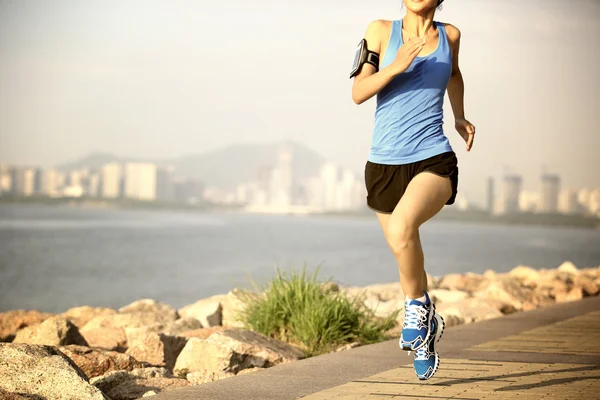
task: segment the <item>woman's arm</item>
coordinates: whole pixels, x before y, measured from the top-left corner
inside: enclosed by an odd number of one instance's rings
[[[420,51],[425,42],[419,38],[408,42],[400,48],[395,61],[391,64],[377,72],[373,66],[369,64],[365,64],[358,75],[354,79],[352,90],[352,99],[357,104],[361,104],[374,96],[380,91],[397,75],[405,71]],[[368,49],[381,55],[381,40],[384,35],[386,22],[377,19],[369,24],[365,37]]]
[[[452,48],[452,58],[453,62],[452,71],[448,86],[448,93],[455,120],[455,127],[458,132],[463,138],[467,144],[466,148],[468,152],[472,148],[475,132],[475,127],[465,118],[464,103],[464,81],[459,66],[459,53],[461,33],[457,28],[449,24],[445,26],[448,38]]]

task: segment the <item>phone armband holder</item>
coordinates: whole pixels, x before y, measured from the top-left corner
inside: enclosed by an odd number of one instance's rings
[[[379,54],[372,51],[368,50],[367,45],[367,41],[363,38],[356,48],[352,69],[350,74],[350,78],[352,78],[359,74],[364,64],[369,64],[375,67],[377,72],[379,68]]]

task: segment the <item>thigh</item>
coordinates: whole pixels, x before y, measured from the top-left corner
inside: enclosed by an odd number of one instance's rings
[[[443,207],[452,195],[452,187],[450,177],[444,177],[428,172],[421,172],[410,181],[404,194],[391,215],[387,224],[389,230],[389,224],[397,221],[414,228],[417,228],[425,222],[437,214]]]

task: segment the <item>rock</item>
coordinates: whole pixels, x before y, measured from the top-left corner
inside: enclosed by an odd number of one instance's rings
[[[0,400],[27,400],[26,398],[14,393],[10,393],[0,388]]]
[[[443,315],[444,320],[446,328],[461,325],[465,323],[465,321],[463,317],[457,313],[453,314]]]
[[[142,395],[142,398],[149,397],[156,395],[157,395],[157,392],[156,392],[152,390],[151,390],[147,392]]]
[[[119,313],[112,315],[98,316],[89,321],[80,331],[91,347],[95,347],[110,350],[118,350],[123,351],[127,348],[127,343],[125,331],[125,327],[132,328],[149,327],[166,324],[174,321],[165,321],[164,314],[156,314],[148,312],[136,312],[134,313],[127,313],[123,314]]]
[[[338,284],[334,282],[328,281],[330,282],[326,282],[321,285],[324,292],[327,293],[336,293],[340,292],[340,288]]]
[[[480,275],[469,273],[465,274],[448,274],[442,278],[439,286],[441,289],[456,290],[464,291],[470,293],[480,290],[481,286],[487,282],[487,279]]]
[[[404,302],[401,298],[387,301],[381,301],[373,296],[369,296],[364,302],[365,306],[373,312],[376,317],[385,318],[396,312],[404,309]]]
[[[489,300],[497,300],[504,304],[500,308],[511,307],[506,309],[523,310],[523,302],[531,298],[534,292],[531,289],[524,287],[509,279],[501,280],[491,281],[480,289],[480,291],[474,293],[474,297],[484,301]]]
[[[484,272],[483,277],[488,280],[493,280],[497,279],[498,275],[495,271],[488,269]]]
[[[133,373],[124,371],[114,371],[91,380],[92,384],[101,390],[113,400],[132,400],[140,398],[149,391],[153,391],[157,393],[190,386],[190,383],[186,379],[157,377],[145,379],[138,376]]]
[[[239,320],[240,313],[244,311],[247,304],[259,298],[262,295],[255,293],[236,289],[229,292],[226,297],[222,302],[222,325],[227,327],[236,328],[243,328],[244,324]]]
[[[88,322],[95,317],[99,316],[116,314],[116,310],[108,308],[97,308],[86,306],[79,307],[71,308],[59,316],[69,320],[76,326],[79,328],[81,328]]]
[[[568,261],[559,266],[557,270],[557,271],[561,273],[565,273],[571,275],[577,275],[579,274],[579,270],[577,268],[572,262]]]
[[[206,339],[212,335],[213,333],[225,330],[227,328],[220,326],[215,326],[217,327],[213,327],[186,331],[180,334],[180,336],[188,338],[195,338]]]
[[[171,336],[160,333],[156,333],[145,331],[141,328],[137,329],[127,329],[126,332],[128,344],[128,350],[125,352],[137,360],[147,362],[155,366],[163,366],[170,370],[174,367],[176,359],[187,342],[187,339],[183,337]]]
[[[364,287],[352,287],[346,288],[342,291],[346,296],[352,300],[357,298],[363,301],[370,298],[375,299],[382,302],[386,302],[392,300],[405,299],[399,282],[393,282],[384,284],[372,285]]]
[[[168,335],[175,336],[180,336],[184,332],[192,330],[202,329],[204,327],[200,321],[194,318],[185,317],[177,320],[171,323],[164,327],[160,332]]]
[[[574,287],[569,291],[559,292],[555,294],[555,299],[557,303],[562,303],[580,300],[583,299],[584,295],[583,289],[580,287]]]
[[[99,389],[89,384],[87,377],[75,364],[56,348],[49,346],[8,343],[0,343],[0,388],[10,393],[17,393],[28,398],[35,399],[69,400],[73,399],[82,400],[108,400]]]
[[[137,368],[131,371],[130,374],[140,378],[146,379],[155,378],[173,378],[173,374],[167,369],[162,367],[147,367],[145,368]]]
[[[208,339],[190,339],[180,354],[175,365],[175,375],[184,376],[191,372],[226,372],[237,373],[243,369],[255,367],[263,368],[300,359],[305,356],[301,350],[277,340],[265,336],[258,333],[239,329],[230,329],[212,334]]]
[[[589,277],[586,275],[579,275],[574,278],[573,283],[574,288],[582,288],[584,296],[595,296],[599,294],[600,290],[599,286]]]
[[[531,287],[536,287],[537,283],[540,279],[541,275],[538,271],[530,267],[526,266],[519,266],[514,268],[509,272],[509,276],[513,277],[517,279],[525,285]]]
[[[448,323],[450,320],[451,316],[457,317],[459,321],[464,319],[464,323],[470,323],[500,317],[503,315],[497,308],[478,298],[469,298],[458,302],[445,304],[443,303],[438,307],[438,311]]]
[[[144,366],[139,361],[128,355],[116,352],[97,349],[93,349],[86,347],[74,345],[60,347],[59,350],[63,353],[77,365],[86,375],[89,378],[100,376],[112,371],[123,370],[129,371]]]
[[[433,289],[428,292],[432,300],[436,303],[450,303],[462,300],[470,296],[467,292],[458,290],[438,289]]]
[[[51,317],[39,324],[29,326],[18,331],[13,342],[20,343],[44,345],[55,346],[62,346],[74,344],[77,345],[87,346],[88,344],[82,336],[76,326],[68,320],[58,317]]]
[[[119,309],[118,312],[122,314],[128,314],[149,313],[154,315],[165,322],[169,322],[177,320],[180,316],[174,308],[166,304],[150,299],[141,299]]]
[[[193,385],[198,385],[219,380],[224,379],[235,376],[235,374],[231,372],[215,371],[217,372],[201,372],[197,371],[193,372],[187,374],[185,379]]]
[[[17,331],[29,326],[38,324],[51,317],[55,314],[43,313],[33,310],[14,310],[0,313],[0,342],[13,341]]]
[[[207,327],[218,326],[222,324],[222,302],[224,302],[227,297],[226,295],[217,295],[209,298],[200,300],[193,304],[184,307],[179,310],[179,314],[183,317],[194,318],[200,321],[203,327]]]

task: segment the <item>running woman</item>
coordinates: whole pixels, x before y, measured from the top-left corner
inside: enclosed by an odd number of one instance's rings
[[[377,100],[371,150],[365,168],[365,178],[368,206],[375,211],[387,242],[398,263],[402,290],[406,296],[405,317],[399,346],[404,350],[414,352],[414,367],[417,377],[422,380],[430,379],[438,369],[439,361],[436,344],[443,332],[444,324],[427,292],[427,276],[424,269],[424,257],[419,234],[419,227],[439,212],[446,205],[454,204],[458,183],[458,160],[443,130],[443,101],[447,89],[454,116],[456,130],[465,141],[467,151],[472,150],[475,128],[465,117],[463,101],[464,85],[458,62],[461,32],[451,24],[434,21],[435,11],[444,0],[403,0],[406,10],[404,18],[396,21],[377,20],[370,23],[364,38],[359,45],[350,77],[354,79],[351,98],[359,105],[375,96]]]

